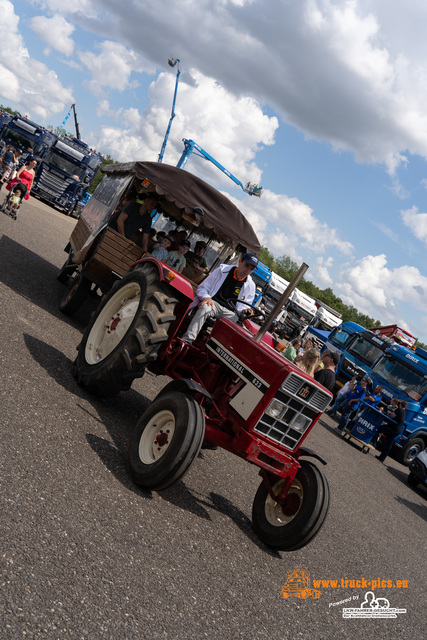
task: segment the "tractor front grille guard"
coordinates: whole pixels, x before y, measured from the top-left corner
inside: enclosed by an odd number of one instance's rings
[[[255,426],[254,431],[269,439],[294,451],[298,446],[301,440],[317,416],[326,409],[330,401],[330,396],[313,383],[293,372],[288,375],[265,411]]]

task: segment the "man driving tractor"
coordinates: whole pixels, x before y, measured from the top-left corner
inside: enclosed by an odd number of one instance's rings
[[[194,341],[208,318],[217,318],[225,317],[233,321],[237,320],[236,311],[242,311],[247,310],[250,315],[251,310],[247,305],[252,305],[255,294],[255,284],[250,275],[259,263],[258,259],[254,253],[247,253],[242,256],[237,266],[233,265],[223,264],[213,271],[197,288],[196,296],[189,309],[198,308],[182,340],[190,344]]]

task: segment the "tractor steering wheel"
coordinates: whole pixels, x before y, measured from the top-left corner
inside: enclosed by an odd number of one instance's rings
[[[248,303],[243,300],[237,300],[233,298],[229,298],[231,299],[227,299],[227,303],[234,307],[234,310],[237,316],[240,323],[243,323],[244,320],[249,319],[259,318],[265,321],[266,317],[264,312],[257,307],[250,303]],[[256,312],[252,315],[248,315],[243,311],[237,311],[237,303],[241,303],[254,310]]]

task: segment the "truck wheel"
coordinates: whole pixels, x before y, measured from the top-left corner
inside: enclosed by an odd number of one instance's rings
[[[77,265],[73,265],[72,260],[73,254],[71,249],[68,257],[64,264],[59,271],[57,275],[57,280],[65,285],[69,280],[69,279],[73,274],[77,268]]]
[[[165,284],[160,282],[159,273],[156,265],[146,264],[125,275],[123,279],[116,282],[111,289],[103,298],[84,333],[73,368],[73,374],[79,384],[94,394],[107,396],[116,394],[121,390],[129,389],[134,379],[143,376],[145,368],[149,362],[155,360],[161,343],[167,340],[169,327],[175,319],[174,308],[178,301],[173,295],[173,291]]]
[[[313,539],[320,529],[326,517],[329,506],[329,487],[326,479],[319,469],[310,462],[305,460],[300,462],[301,465],[290,488],[285,505],[281,507],[269,494],[264,481],[260,486],[255,496],[252,512],[253,529],[262,542],[276,549],[287,551],[300,549]],[[285,482],[284,478],[278,478],[272,487],[276,496],[280,492]]]
[[[408,476],[407,481],[410,486],[414,487],[418,486],[419,482],[418,478],[416,476],[413,472],[410,472]]]
[[[77,206],[77,201],[74,201],[65,211],[66,215],[69,216],[73,216]]]
[[[415,437],[409,440],[402,449],[400,458],[402,463],[406,466],[409,466],[410,464],[418,454],[425,449],[425,442],[420,438]]]
[[[60,310],[65,314],[70,316],[74,314],[81,306],[91,290],[92,282],[87,278],[81,274],[79,274],[73,278],[70,285],[61,299],[59,306]]]
[[[165,489],[178,481],[188,470],[200,451],[205,429],[205,420],[203,411],[193,397],[180,392],[169,392],[155,400],[142,416],[136,426],[131,436],[127,454],[127,463],[130,475],[136,484],[147,489],[159,491]]]

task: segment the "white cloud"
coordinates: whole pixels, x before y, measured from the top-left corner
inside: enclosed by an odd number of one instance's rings
[[[385,254],[375,256],[369,255],[359,260],[354,264],[343,268],[342,277],[342,282],[335,285],[334,289],[346,303],[354,306],[363,313],[367,314],[371,317],[379,319],[384,323],[403,323],[403,317],[408,318],[408,308],[411,304],[418,309],[427,312],[427,277],[422,275],[418,269],[407,265],[391,269],[387,268],[387,260]]]
[[[146,62],[143,57],[121,44],[113,41],[104,41],[97,47],[101,53],[97,54],[89,51],[80,52],[79,57],[82,64],[88,68],[92,75],[92,79],[89,83],[90,90],[96,95],[102,94],[105,88],[111,89],[122,92],[131,86],[136,86],[135,84],[131,85],[130,79],[132,72],[142,72],[153,73],[155,70],[154,66]]]
[[[295,198],[290,198],[283,194],[276,194],[265,188],[260,199],[250,198],[240,202],[240,208],[248,218],[251,211],[258,215],[254,226],[264,242],[275,255],[288,255],[297,260],[303,250],[318,254],[329,253],[332,249],[346,255],[350,254],[353,248],[350,242],[341,239],[337,231],[319,220],[308,205]]]
[[[71,36],[75,29],[73,25],[68,22],[61,16],[56,15],[51,18],[43,16],[35,16],[30,22],[31,28],[49,45],[45,53],[48,56],[51,48],[55,49],[67,56],[72,55],[74,48],[74,42]]]
[[[418,207],[414,206],[412,208],[407,210],[401,211],[401,218],[404,223],[420,241],[424,242],[427,246],[427,213],[419,213]]]
[[[182,137],[193,139],[214,158],[243,182],[260,182],[261,172],[254,162],[255,153],[261,146],[273,144],[278,123],[277,118],[266,116],[256,101],[246,97],[237,97],[210,78],[194,71],[191,83],[181,82],[179,86],[179,100],[164,159],[167,163],[176,164],[184,148]],[[112,128],[100,130],[97,146],[119,160],[148,158],[157,159],[170,117],[171,102],[176,76],[172,73],[162,73],[149,87],[150,106],[142,115],[134,109],[117,109],[114,115],[123,128],[117,130],[117,135],[112,136]],[[230,186],[230,180],[213,165],[193,154],[188,161],[187,168],[207,180]],[[108,102],[104,100],[99,103],[99,113],[113,114]]]
[[[71,89],[63,86],[59,80],[57,74],[51,70],[44,64],[30,57],[18,29],[19,19],[15,13],[12,3],[7,0],[0,0],[0,13],[1,17],[0,26],[0,95],[4,97],[5,101],[31,116],[45,119],[51,114],[58,113],[64,110],[65,106],[73,101]]]

